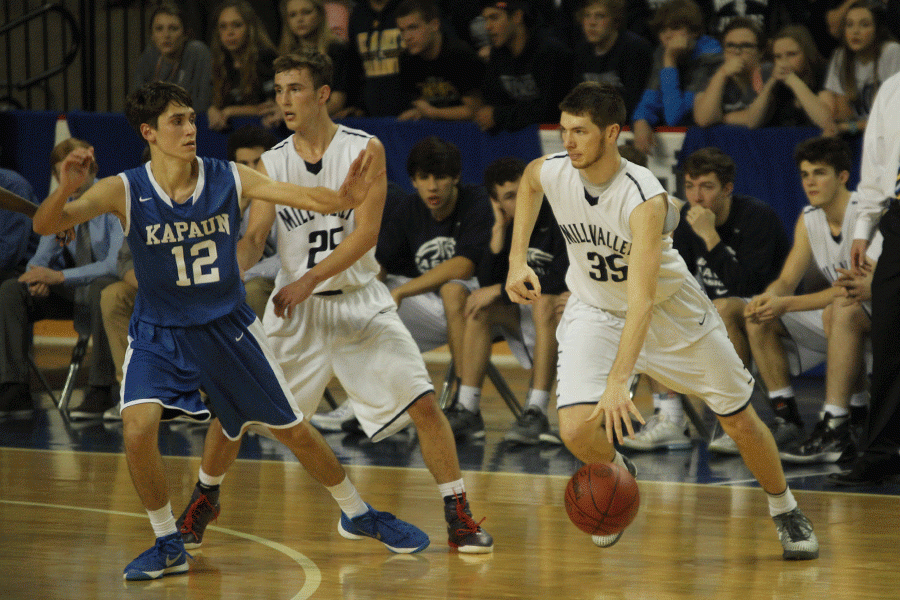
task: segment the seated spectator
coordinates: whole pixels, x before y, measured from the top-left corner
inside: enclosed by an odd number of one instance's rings
[[[489,53],[490,45],[489,38],[486,31],[482,14],[480,0],[437,0],[438,7],[443,19],[449,26],[452,36],[464,42],[477,53],[482,62],[486,62]]]
[[[476,110],[474,121],[484,131],[517,131],[530,124],[557,123],[560,115],[558,104],[571,87],[572,75],[572,58],[570,50],[555,38],[545,34],[534,26],[534,17],[530,4],[521,0],[497,1],[483,0],[483,15],[491,42],[491,50],[482,87],[483,105]]]
[[[883,6],[875,0],[856,0],[849,7],[844,17],[840,47],[833,52],[829,64],[822,98],[829,107],[839,130],[852,135],[864,129],[875,95],[881,83],[900,70],[900,44],[891,38]]]
[[[704,90],[696,95],[693,108],[694,120],[697,126],[708,126],[719,123],[749,126],[755,126],[759,123],[752,121],[750,107],[764,87],[764,81],[771,79],[772,63],[761,63],[764,41],[761,31],[754,21],[747,18],[736,18],[729,22],[722,33],[723,60],[720,66],[709,80]]]
[[[278,112],[274,100],[274,72],[272,64],[277,54],[269,37],[249,2],[245,0],[225,0],[215,12],[216,32],[211,46],[213,61],[213,87],[212,102],[208,112],[209,128],[222,131],[228,127],[228,121],[231,117],[248,116],[272,119]]]
[[[708,2],[710,14],[708,30],[712,35],[721,36],[734,19],[747,19],[756,25],[763,37],[767,37],[789,22],[789,18],[782,5],[782,0],[754,0],[750,2],[743,0],[717,0]]]
[[[328,26],[327,17],[327,5],[332,3],[327,3],[322,0],[281,0],[281,11],[283,23],[279,50],[280,54],[289,54],[306,47],[311,47],[330,57],[334,68],[334,76],[327,106],[330,115],[334,115],[345,108],[347,100],[347,84],[348,46],[334,35]]]
[[[32,230],[31,221],[27,216],[16,212],[0,209],[0,283],[11,278],[17,278],[24,272],[27,262],[33,255],[36,249],[39,238]],[[39,203],[31,185],[24,177],[13,171],[0,168],[0,187],[36,204]]]
[[[93,342],[93,354],[88,381],[90,387],[79,406],[69,411],[72,419],[99,418],[113,403],[112,389],[115,374],[100,309],[100,295],[103,289],[115,279],[117,256],[123,240],[122,226],[117,217],[106,213],[80,225],[74,231],[42,237],[25,273],[17,279],[9,279],[0,284],[0,331],[3,351],[0,366],[0,412],[17,415],[31,414],[33,406],[29,385],[28,354],[31,350],[30,326],[40,319],[75,318],[76,328],[81,335],[90,334]],[[51,157],[54,178],[59,179],[58,166],[75,148],[90,148],[86,142],[70,138],[54,146]],[[94,182],[91,176],[73,198],[77,198]],[[90,168],[91,174],[96,175],[97,167],[95,161]]]
[[[851,248],[858,207],[857,196],[846,188],[851,166],[851,151],[845,141],[835,138],[814,138],[803,142],[795,150],[795,159],[810,206],[805,207],[796,225],[793,246],[780,274],[763,293],[752,298],[745,306],[746,329],[753,356],[776,416],[774,429],[783,461],[796,463],[833,462],[855,458],[856,447],[851,435],[851,423],[862,423],[866,407],[864,344],[871,326],[869,303],[846,303],[842,287],[832,285],[797,295],[795,291],[809,268],[814,266],[828,283],[836,283],[841,271],[849,269]],[[808,438],[802,438],[803,425],[789,376],[810,369],[825,361],[827,355],[826,395],[819,421]],[[731,449],[733,444],[725,444],[719,451]]]
[[[212,89],[212,57],[209,49],[203,42],[190,38],[190,33],[186,30],[183,10],[172,1],[163,1],[153,9],[150,18],[150,43],[139,59],[132,82],[131,91],[153,81],[165,81],[177,84],[185,89],[193,100],[195,109],[198,113],[207,111],[210,105]]]
[[[397,117],[401,120],[415,120],[423,118],[439,120],[471,120],[479,97],[479,84],[483,76],[484,66],[474,51],[463,42],[442,32],[438,9],[433,0],[403,0],[398,6],[396,12],[398,25],[405,49],[400,55],[399,66],[405,97],[411,100],[411,105]]]
[[[556,0],[557,7],[554,28],[555,36],[570,48],[577,48],[584,40],[584,31],[579,15],[586,6],[594,2],[584,0]],[[629,31],[648,41],[653,35],[649,27],[649,22],[653,13],[647,0],[628,0],[622,4],[623,13],[620,21],[621,25],[620,31]]]
[[[659,38],[660,43],[654,54],[653,69],[647,86],[632,116],[635,148],[649,155],[653,139],[653,128],[658,125],[685,126],[693,124],[693,108],[696,94],[704,89],[710,77],[720,62],[721,45],[713,38],[703,34],[704,17],[698,5],[692,0],[669,0],[658,8],[651,23]]]
[[[577,15],[584,33],[574,53],[574,85],[583,81],[608,82],[615,86],[623,96],[629,122],[646,85],[652,64],[652,47],[647,40],[624,28],[625,0],[587,0]]]
[[[519,305],[512,302],[505,290],[518,185],[526,164],[518,158],[501,158],[491,163],[485,171],[484,180],[494,214],[494,223],[488,248],[478,268],[479,288],[469,295],[465,308],[464,354],[461,361],[459,396],[457,402],[445,410],[455,437],[484,438],[484,424],[480,410],[481,392],[497,329],[501,330],[511,350],[523,367],[532,369],[532,379],[524,412],[504,436],[504,441],[532,445],[543,441],[562,443],[550,431],[547,414],[551,390],[555,377],[557,350],[555,331],[568,295],[564,279],[568,264],[565,243],[548,203],[542,204],[528,249],[528,264],[540,278],[542,295],[533,305]]]
[[[459,149],[452,144],[434,136],[423,139],[412,148],[407,163],[407,171],[416,190],[389,208],[390,215],[383,220],[375,255],[387,276],[385,280],[398,307],[398,313],[422,351],[427,351],[447,343],[458,367],[463,351],[464,311],[468,294],[478,287],[475,272],[489,241],[493,220],[487,196],[482,186],[460,186],[461,158]]]
[[[745,365],[750,365],[750,353],[743,328],[743,303],[739,299],[760,293],[777,276],[789,249],[788,238],[774,209],[756,198],[734,194],[735,164],[731,158],[716,148],[703,148],[692,153],[683,164],[686,202],[681,212],[681,218],[673,234],[673,244],[723,319],[733,344]],[[680,396],[653,382],[655,413],[634,438],[626,438],[624,444],[631,449],[683,448],[691,445],[685,432],[687,421]]]
[[[246,302],[261,320],[263,316],[266,304],[274,288],[275,277],[280,267],[280,259],[276,252],[276,228],[274,224],[263,250],[262,259],[255,265],[243,273],[243,279],[246,292]],[[228,138],[228,160],[259,170],[262,154],[278,143],[277,137],[265,128],[253,125],[245,125],[233,132]],[[240,229],[240,237],[245,234],[249,220],[251,203],[241,200],[242,217]]]
[[[825,65],[815,46],[807,29],[801,25],[789,25],[777,33],[770,41],[770,49],[774,64],[774,69],[755,99],[746,110],[747,118],[745,125],[751,128],[762,126],[820,127],[825,135],[835,135],[837,131],[830,109],[818,95],[824,83]]]
[[[337,116],[355,115],[377,117],[398,115],[408,108],[408,100],[402,95],[402,85],[399,74],[399,56],[402,50],[402,41],[396,22],[396,8],[399,0],[358,0],[351,13],[348,26],[349,40],[349,61],[347,78],[348,90],[348,108]]]

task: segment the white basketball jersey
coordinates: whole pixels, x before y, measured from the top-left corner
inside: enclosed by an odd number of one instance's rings
[[[566,242],[570,265],[566,278],[568,289],[582,302],[605,310],[622,311],[627,308],[627,279],[633,236],[628,222],[632,211],[645,200],[666,192],[654,175],[647,169],[622,159],[619,170],[607,185],[598,187],[583,179],[579,170],[573,167],[566,152],[546,157],[540,175],[541,183]],[[673,247],[670,233],[678,223],[679,211],[667,196],[669,206],[663,238],[662,262],[659,274],[655,303],[659,303],[672,295],[683,285],[699,286],[689,273],[682,258]]]
[[[858,198],[855,192],[850,196],[843,220],[840,240],[835,240],[823,209],[807,205],[803,210],[803,216],[812,253],[816,266],[829,283],[833,283],[839,276],[835,268],[849,269],[850,263],[850,253],[858,211]]]
[[[281,268],[276,279],[276,289],[298,279],[329,255],[340,242],[355,229],[355,211],[351,210],[325,215],[277,204],[276,213],[278,253],[281,259]],[[293,135],[263,154],[262,159],[269,176],[273,179],[310,187],[321,186],[336,190],[340,188],[352,163],[372,138],[370,134],[340,125],[319,163],[307,164],[294,148]],[[377,276],[379,268],[373,247],[350,267],[322,282],[315,288],[314,293],[361,287]]]

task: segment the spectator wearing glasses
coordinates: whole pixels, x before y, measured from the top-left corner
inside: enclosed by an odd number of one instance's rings
[[[755,125],[751,119],[750,106],[763,89],[765,80],[772,74],[772,63],[762,63],[763,34],[756,22],[748,18],[734,18],[725,28],[722,35],[723,59],[720,65],[708,82],[706,88],[696,96],[693,108],[694,120],[698,126],[708,126],[720,123],[749,126]]]

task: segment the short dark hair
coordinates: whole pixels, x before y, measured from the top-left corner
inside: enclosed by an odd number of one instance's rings
[[[402,0],[397,6],[394,13],[395,18],[404,17],[411,15],[417,12],[421,15],[424,22],[430,22],[440,18],[440,12],[434,0]]]
[[[797,145],[794,152],[794,158],[797,168],[804,161],[816,164],[826,164],[834,168],[835,172],[850,171],[852,164],[851,149],[847,142],[841,138],[821,136],[805,140]]]
[[[757,48],[762,49],[765,43],[765,35],[762,29],[756,21],[748,17],[736,17],[727,23],[720,33],[720,40],[724,40],[725,36],[731,31],[739,29],[746,29],[751,31],[755,36],[757,43]]]
[[[158,125],[158,117],[165,112],[170,103],[192,108],[193,102],[188,92],[183,88],[173,83],[157,81],[148,83],[130,93],[126,98],[125,113],[128,120],[132,127],[140,134],[141,125],[145,123],[156,129]]]
[[[461,173],[461,155],[457,146],[436,136],[429,136],[421,140],[411,149],[407,162],[407,172],[410,178],[432,175],[437,178],[450,177],[459,177]]]
[[[708,147],[697,150],[688,156],[683,165],[683,173],[692,178],[700,177],[711,173],[715,174],[723,187],[730,183],[734,183],[735,178],[736,166],[732,158],[716,147]]]
[[[324,85],[332,86],[333,78],[333,65],[329,56],[313,48],[305,48],[276,58],[273,64],[275,74],[293,70],[308,69],[315,88],[318,89]]]
[[[665,29],[674,29],[685,27],[691,32],[699,35],[703,33],[704,27],[704,19],[702,10],[697,3],[692,0],[670,0],[658,6],[649,24],[651,29],[658,34]]]
[[[582,82],[575,86],[558,105],[560,111],[576,115],[590,115],[591,121],[602,129],[613,124],[623,125],[627,114],[623,98],[617,89],[612,85],[606,82]]]
[[[227,143],[228,160],[233,161],[235,160],[237,150],[243,148],[252,148],[261,147],[268,150],[278,143],[278,138],[270,131],[258,125],[251,124],[247,124],[240,127],[229,135]]]
[[[495,188],[502,185],[519,180],[524,172],[526,165],[522,159],[515,157],[504,157],[495,160],[486,167],[483,179],[485,187],[489,195],[493,198],[495,197]]]

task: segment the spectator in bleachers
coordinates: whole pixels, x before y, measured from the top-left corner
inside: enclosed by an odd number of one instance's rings
[[[391,217],[382,222],[375,256],[386,274],[385,280],[398,307],[398,313],[423,352],[449,343],[451,355],[458,361],[463,352],[464,310],[468,294],[479,286],[475,277],[476,268],[488,244],[493,219],[488,198],[482,186],[460,186],[461,154],[457,146],[431,135],[413,146],[407,161],[407,170],[416,192],[408,195],[389,209]]]
[[[556,36],[568,46],[576,49],[584,40],[581,21],[579,14],[589,2],[585,0],[558,0],[557,14],[554,29]],[[653,13],[647,0],[627,0],[623,5],[623,12],[621,20],[621,31],[627,30],[649,41],[653,34],[649,27],[649,22]]]
[[[334,75],[327,107],[330,115],[334,115],[343,110],[347,101],[347,84],[348,46],[333,34],[327,23],[326,3],[322,0],[281,0],[281,12],[283,23],[279,50],[280,54],[288,54],[309,47],[329,56],[334,66]]]
[[[680,222],[673,233],[673,244],[723,319],[735,349],[745,365],[750,365],[750,353],[744,332],[743,303],[740,299],[760,293],[777,276],[788,253],[789,241],[780,220],[773,208],[758,199],[734,193],[736,163],[718,148],[703,148],[692,153],[683,163],[686,202],[682,209]],[[635,437],[626,439],[624,443],[627,447],[640,450],[650,450],[662,447],[677,448],[690,447],[690,441],[685,432],[687,419],[679,396],[654,383],[654,408],[658,410]]]
[[[433,0],[403,0],[397,7],[397,22],[404,46],[399,65],[404,95],[412,104],[397,117],[401,120],[417,120],[423,118],[439,120],[471,120],[479,98],[479,84],[483,76],[484,65],[472,49],[463,42],[442,32],[440,17],[437,6]]]
[[[789,25],[777,33],[770,42],[770,49],[774,64],[772,75],[765,83],[756,98],[747,109],[747,126],[752,128],[763,126],[820,127],[825,135],[835,135],[837,130],[829,108],[818,94],[823,89],[825,65],[807,29],[801,25]]]
[[[206,112],[210,106],[212,89],[212,57],[209,49],[203,42],[190,38],[192,33],[186,30],[183,10],[175,2],[165,1],[157,5],[153,10],[150,17],[150,43],[139,59],[131,86],[132,90],[152,81],[167,81],[183,87],[190,95],[198,112]]]
[[[571,87],[572,77],[572,52],[555,38],[535,27],[535,15],[529,3],[522,0],[482,0],[483,15],[491,42],[491,50],[482,87],[483,105],[476,110],[474,121],[484,131],[517,131],[528,125],[559,122],[558,104]]]
[[[877,0],[855,0],[850,5],[844,17],[842,30],[841,45],[831,56],[822,97],[830,109],[840,131],[855,134],[864,129],[873,100],[881,82],[900,70],[900,45],[891,36],[886,20],[886,15],[883,5]]]
[[[772,64],[762,62],[765,41],[762,33],[755,21],[745,17],[732,19],[722,32],[723,59],[721,64],[708,82],[704,90],[696,95],[693,110],[695,124],[699,126],[708,126],[719,123],[749,126],[757,125],[751,119],[752,114],[749,108],[763,88],[765,81],[771,79]]]
[[[615,86],[623,96],[629,122],[647,83],[650,73],[653,51],[649,41],[624,28],[624,21],[626,0],[586,0],[578,14],[583,35],[574,53],[574,85],[583,81],[608,82]]]
[[[485,62],[489,54],[490,44],[481,12],[480,0],[436,0],[443,19],[447,24],[455,37],[468,44],[479,56]]]
[[[658,125],[685,126],[693,124],[693,108],[696,94],[703,90],[720,62],[721,45],[713,38],[703,34],[704,17],[698,5],[692,0],[669,0],[658,8],[652,22],[652,27],[657,33],[660,43],[654,54],[654,65],[649,81],[633,114],[634,145],[644,153],[649,153],[653,140],[653,128]]]
[[[361,0],[355,4],[349,18],[349,62],[347,78],[348,90],[348,108],[341,116],[347,114],[376,117],[397,116],[408,108],[408,100],[403,96],[399,70],[399,58],[402,48],[401,35],[396,23],[396,8],[401,0]]]
[[[551,388],[555,378],[557,356],[556,327],[569,294],[564,281],[569,262],[564,241],[548,202],[543,203],[529,243],[527,263],[539,277],[542,293],[532,306],[512,303],[504,287],[509,268],[509,255],[518,186],[526,164],[519,158],[499,158],[485,169],[484,184],[490,197],[494,220],[489,246],[477,269],[479,287],[468,296],[465,308],[464,354],[461,360],[458,402],[446,409],[448,419],[456,437],[484,438],[484,423],[480,410],[481,393],[497,327],[501,330],[512,352],[524,368],[533,370],[524,411],[504,436],[504,441],[532,445],[542,442],[561,443],[551,432],[547,415]]]
[[[39,320],[51,318],[75,318],[75,325],[80,334],[90,334],[93,342],[93,353],[88,382],[90,387],[79,406],[69,411],[72,418],[99,418],[113,403],[112,389],[115,379],[115,368],[112,361],[100,310],[100,295],[103,288],[115,279],[117,256],[123,240],[122,226],[117,217],[107,213],[78,226],[72,234],[64,233],[42,237],[25,273],[17,279],[8,279],[0,285],[0,404],[1,411],[27,415],[34,408],[30,392],[27,356],[31,349],[30,325]],[[58,179],[58,166],[74,149],[91,147],[85,141],[70,138],[54,146],[50,159],[54,177]],[[80,196],[93,182],[94,177],[88,177],[88,181],[73,198]],[[97,167],[95,161],[90,168],[91,174],[96,175]]]
[[[11,278],[17,278],[23,273],[28,260],[33,256],[39,239],[32,229],[30,219],[25,215],[15,212],[0,209],[0,283]],[[19,174],[14,171],[0,168],[0,187],[36,204],[39,202],[29,182]]]
[[[216,31],[211,45],[213,60],[213,89],[212,102],[208,112],[209,128],[216,130],[225,130],[229,125],[228,120],[232,117],[246,116],[270,118],[278,112],[274,100],[274,72],[272,64],[277,55],[276,50],[253,8],[247,0],[225,0],[215,12]]]

